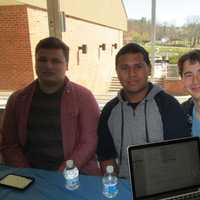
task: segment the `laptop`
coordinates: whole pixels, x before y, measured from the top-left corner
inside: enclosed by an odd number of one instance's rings
[[[128,147],[129,168],[132,187],[133,200],[166,200],[191,199],[200,200],[200,142],[198,137],[191,137],[185,138],[172,140],[156,143],[152,143],[141,145],[133,145]]]

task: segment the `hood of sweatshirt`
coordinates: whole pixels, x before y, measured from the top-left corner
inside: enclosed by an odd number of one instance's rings
[[[159,92],[163,90],[162,88],[156,85],[153,85],[153,84],[149,82],[149,90],[147,94],[142,101],[145,100],[149,101],[150,100],[154,99],[154,98]],[[123,94],[122,96],[123,90],[122,88],[118,93],[118,96],[117,94],[119,101],[123,102],[127,102],[128,104],[128,101],[124,99]]]

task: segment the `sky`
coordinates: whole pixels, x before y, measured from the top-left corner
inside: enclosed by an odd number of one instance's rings
[[[187,22],[188,16],[200,16],[200,0],[156,0],[156,21],[159,23],[166,23],[171,25],[172,24],[177,26],[181,26],[185,24]],[[151,17],[151,4],[152,0],[123,0],[126,11],[128,18],[136,19],[140,19],[143,17],[150,19]]]

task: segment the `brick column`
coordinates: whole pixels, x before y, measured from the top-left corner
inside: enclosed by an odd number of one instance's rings
[[[29,32],[28,24],[27,9],[25,5],[17,5],[15,6],[0,6],[0,46],[1,44],[0,53],[0,90],[15,90],[23,87],[29,83],[33,80],[33,70],[32,65],[31,50]]]

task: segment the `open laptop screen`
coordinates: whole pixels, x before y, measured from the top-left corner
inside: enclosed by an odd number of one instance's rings
[[[189,189],[194,188],[200,185],[200,166],[199,143],[199,138],[195,137],[191,138],[187,138],[157,143],[142,145],[132,146],[128,148],[130,169],[131,178],[134,197],[134,199],[148,199],[147,197],[159,196],[161,194],[168,194],[185,189]]]

